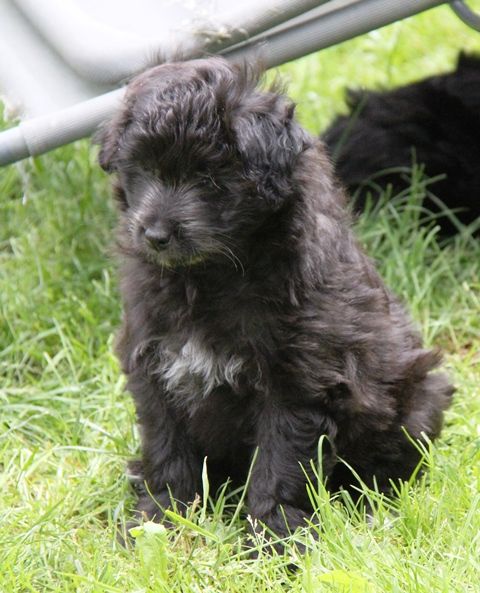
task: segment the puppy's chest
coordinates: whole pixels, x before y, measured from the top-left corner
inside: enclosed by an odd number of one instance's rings
[[[250,381],[252,372],[257,377],[259,372],[258,368],[254,370],[253,357],[248,348],[236,346],[233,339],[231,345],[224,341],[220,342],[209,341],[199,333],[192,332],[180,340],[172,340],[166,339],[162,344],[155,372],[163,380],[165,389],[168,395],[174,399],[180,398],[182,402],[187,404],[190,400],[207,397],[217,388],[221,386],[228,386],[235,393],[240,395]]]

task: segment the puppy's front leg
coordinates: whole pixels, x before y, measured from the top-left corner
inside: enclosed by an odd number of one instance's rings
[[[171,506],[171,498],[184,505],[194,500],[199,484],[201,469],[201,464],[188,438],[183,422],[169,406],[158,383],[148,383],[143,377],[137,381],[130,379],[129,387],[135,397],[138,420],[141,432],[142,446],[143,476],[149,491],[140,494],[137,506],[138,515],[159,521],[162,519],[162,509]]]
[[[281,537],[301,526],[305,526],[312,513],[312,509],[307,490],[307,475],[315,482],[310,460],[317,461],[319,440],[322,435],[328,436],[322,448],[322,464],[324,476],[329,476],[333,467],[335,458],[333,444],[335,429],[333,422],[316,408],[287,406],[275,402],[264,410],[258,425],[258,455],[253,469],[248,494],[249,508],[252,518],[259,520]]]

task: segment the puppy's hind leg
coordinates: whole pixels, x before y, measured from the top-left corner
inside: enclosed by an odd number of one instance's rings
[[[330,419],[316,409],[272,405],[265,409],[258,425],[258,453],[252,472],[248,494],[249,510],[254,521],[258,520],[282,538],[300,527],[305,527],[313,512],[307,490],[307,479],[305,472],[314,481],[315,477],[311,468],[310,460],[317,460],[319,438],[323,435],[329,437],[322,451],[323,457],[322,461],[324,474],[328,476],[334,465],[334,450],[332,445],[335,434],[335,426]]]
[[[358,472],[364,482],[370,487],[375,487],[381,491],[391,493],[391,481],[401,480],[406,481],[410,479],[422,460],[421,446],[433,441],[440,433],[442,427],[444,410],[450,405],[452,395],[454,390],[447,377],[442,373],[430,373],[420,381],[409,387],[412,391],[409,408],[399,420],[396,426],[387,432],[372,434],[369,443],[368,452],[360,462]]]

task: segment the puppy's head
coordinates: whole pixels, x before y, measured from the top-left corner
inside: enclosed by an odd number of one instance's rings
[[[294,105],[274,90],[262,91],[257,88],[258,76],[250,66],[233,66],[219,57],[157,66],[135,78],[127,89],[124,105],[99,134],[100,149],[99,160],[105,171],[116,173],[116,191],[124,219],[122,243],[131,253],[165,265],[176,266],[228,255],[248,242],[249,238],[266,220],[288,204],[295,194],[292,172],[300,155],[310,144],[310,139],[293,118]]]

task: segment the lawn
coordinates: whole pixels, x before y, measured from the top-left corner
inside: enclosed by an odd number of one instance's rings
[[[393,205],[371,212],[357,223],[358,235],[390,286],[408,303],[429,344],[442,346],[448,368],[457,387],[454,405],[447,413],[445,430],[433,449],[424,454],[428,472],[418,483],[401,485],[396,498],[384,499],[374,492],[364,491],[375,513],[367,522],[360,512],[320,488],[312,493],[323,528],[316,541],[309,532],[293,535],[286,543],[285,556],[262,554],[252,560],[241,547],[246,517],[240,494],[214,493],[195,503],[187,517],[172,516],[179,528],[169,533],[148,526],[137,534],[136,548],[125,550],[116,543],[115,525],[129,516],[134,500],[123,475],[125,461],[139,452],[134,410],[111,346],[121,314],[112,246],[115,214],[109,195],[109,181],[96,164],[95,152],[85,140],[42,157],[0,170],[0,480],[0,592],[32,592],[222,592],[260,593],[268,591],[366,593],[477,593],[479,589],[480,543],[480,244],[466,229],[451,241],[439,240],[435,225],[419,227],[419,201],[426,182],[414,170],[411,196],[396,196]],[[316,133],[343,107],[344,86],[395,86],[451,67],[460,48],[480,51],[480,37],[458,21],[445,6],[282,67],[303,124]],[[306,543],[306,556],[297,554],[295,540]]]

